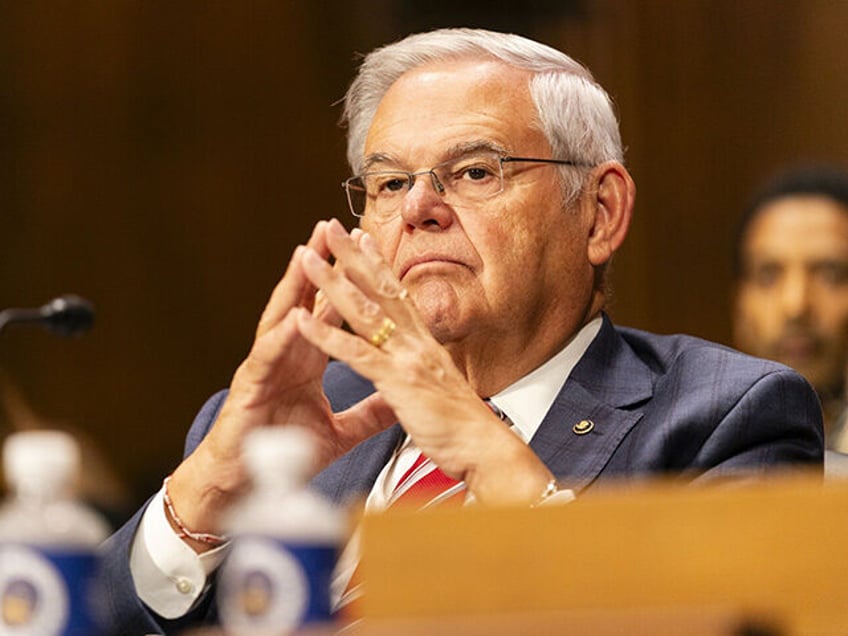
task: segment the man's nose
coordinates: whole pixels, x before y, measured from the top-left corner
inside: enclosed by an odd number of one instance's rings
[[[799,272],[795,272],[787,277],[781,291],[781,305],[785,315],[791,318],[795,318],[803,316],[808,313],[810,306],[810,301],[811,287],[809,278],[805,273]]]
[[[405,224],[410,228],[446,229],[452,222],[453,216],[453,210],[443,197],[441,185],[432,173],[417,174],[412,185],[406,194],[401,205],[401,216]]]

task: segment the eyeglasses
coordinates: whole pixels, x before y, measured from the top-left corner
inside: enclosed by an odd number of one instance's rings
[[[526,162],[578,166],[589,165],[568,160],[505,156],[493,151],[478,151],[448,160],[428,170],[413,173],[399,170],[366,172],[345,180],[341,185],[345,189],[349,206],[353,215],[361,218],[366,216],[379,220],[388,220],[399,214],[403,199],[412,188],[419,176],[429,175],[434,189],[450,206],[471,207],[501,193],[504,188],[504,163]]]

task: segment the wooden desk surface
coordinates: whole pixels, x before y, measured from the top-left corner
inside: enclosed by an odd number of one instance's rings
[[[434,632],[413,630],[413,625],[432,625],[432,621],[466,622],[465,634],[489,616],[504,621],[534,621],[538,626],[529,633],[561,633],[567,622],[594,620],[598,630],[583,633],[605,634],[599,621],[637,623],[678,625],[684,619],[692,628],[685,633],[731,633],[728,626],[749,618],[778,626],[780,634],[848,634],[848,586],[843,582],[848,568],[848,482],[823,484],[817,479],[795,477],[731,488],[696,488],[661,484],[617,490],[612,487],[559,508],[435,510],[427,513],[388,512],[363,519],[363,572],[367,587],[363,628],[380,635],[379,625],[408,622],[407,634]]]

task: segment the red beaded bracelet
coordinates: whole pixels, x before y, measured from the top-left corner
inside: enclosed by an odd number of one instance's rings
[[[168,492],[168,484],[171,478],[170,475],[163,480],[163,498],[168,515],[179,530],[178,537],[183,538],[187,538],[214,546],[218,546],[228,541],[228,537],[207,533],[194,532],[187,528],[175,511],[174,507]]]

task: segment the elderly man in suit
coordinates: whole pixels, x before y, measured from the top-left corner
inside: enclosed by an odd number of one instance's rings
[[[218,520],[246,484],[239,447],[253,428],[296,423],[312,427],[320,441],[321,468],[314,484],[336,501],[367,495],[370,509],[388,506],[403,475],[422,456],[450,482],[452,491],[479,505],[541,505],[582,495],[598,480],[674,474],[682,481],[701,482],[761,474],[772,468],[822,462],[821,416],[813,391],[790,369],[693,338],[659,336],[614,326],[604,312],[606,266],[627,236],[636,189],[625,167],[617,122],[608,96],[586,69],[561,52],[522,37],[477,30],[451,29],[415,35],[369,54],[347,94],[348,158],[355,176],[344,182],[349,205],[361,225],[349,234],[339,221],[319,222],[307,244],[296,249],[261,318],[252,349],[225,392],[210,399],[190,430],[185,458],[160,492],[113,538],[108,547],[111,605],[123,633],[139,633],[214,620],[216,608],[207,584],[216,565]]]

